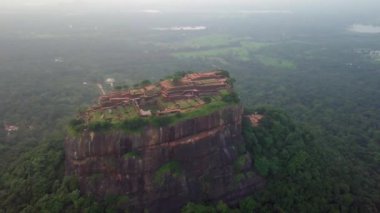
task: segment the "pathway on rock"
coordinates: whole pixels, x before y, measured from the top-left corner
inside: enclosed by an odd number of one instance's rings
[[[99,93],[100,91],[101,95],[106,95],[106,93],[103,87],[99,82],[97,85],[98,89],[99,87]]]

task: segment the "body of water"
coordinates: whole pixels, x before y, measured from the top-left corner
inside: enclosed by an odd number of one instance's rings
[[[174,27],[165,27],[153,28],[153,30],[164,31],[196,31],[205,30],[208,28],[205,26],[176,26]]]
[[[348,30],[352,32],[360,33],[375,34],[380,33],[380,26],[368,25],[356,24],[349,26]]]

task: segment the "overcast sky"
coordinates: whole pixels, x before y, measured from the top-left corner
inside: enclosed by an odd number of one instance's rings
[[[178,9],[203,10],[211,8],[220,9],[242,8],[247,9],[277,9],[297,10],[301,9],[318,10],[330,10],[338,12],[352,10],[360,10],[362,11],[374,9],[380,9],[380,0],[0,0],[0,9],[7,10],[7,9],[16,10],[50,9],[88,9],[109,9],[113,8],[129,10],[130,9],[163,9],[167,8],[171,9],[180,8]]]

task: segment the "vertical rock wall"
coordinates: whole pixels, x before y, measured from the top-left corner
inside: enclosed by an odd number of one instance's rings
[[[125,195],[129,197],[128,208],[135,211],[140,211],[148,209],[154,212],[170,212],[177,211],[188,201],[203,201],[224,200],[231,201],[253,190],[260,184],[261,180],[253,174],[250,168],[251,160],[248,155],[244,153],[244,143],[241,133],[241,122],[243,110],[240,105],[235,105],[205,116],[188,120],[166,127],[159,128],[148,126],[141,133],[127,134],[121,131],[115,131],[104,133],[85,132],[76,138],[69,138],[65,141],[66,161],[66,174],[78,176],[80,184],[81,192],[101,199],[109,195]],[[245,166],[237,165],[237,161],[244,162]]]

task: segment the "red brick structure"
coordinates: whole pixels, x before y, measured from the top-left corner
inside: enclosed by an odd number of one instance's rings
[[[259,125],[261,121],[264,117],[265,116],[256,113],[255,114],[249,115],[247,116],[251,123],[253,127],[257,127]]]
[[[192,98],[202,96],[214,95],[218,94],[221,90],[226,89],[230,89],[230,85],[228,83],[228,77],[224,76],[218,71],[209,71],[211,72],[199,73],[193,73],[185,75],[184,77],[177,82],[175,82],[172,80],[165,80],[160,83],[162,89],[161,92],[162,97],[171,100],[187,98]]]
[[[210,71],[208,72],[187,74],[177,81],[170,79],[162,81],[156,84],[150,84],[140,88],[128,89],[130,90],[115,91],[107,93],[103,90],[102,86],[97,86],[101,89],[102,95],[98,98],[98,104],[87,111],[87,115],[91,112],[99,110],[111,110],[120,106],[133,106],[140,116],[145,117],[151,116],[152,112],[148,109],[151,107],[157,105],[164,100],[170,102],[175,102],[182,99],[198,99],[202,96],[207,96],[218,95],[221,90],[230,90],[231,86],[228,81],[229,77],[223,75],[221,71]],[[173,109],[163,107],[157,110],[157,115],[163,115],[177,113],[184,110],[179,108]]]
[[[160,94],[156,89],[158,88],[154,85],[150,85],[143,88],[137,89],[132,89],[125,91],[115,91],[99,97],[98,102],[99,106],[103,107],[110,107],[129,104],[133,101],[144,102],[149,101],[159,96]]]

